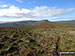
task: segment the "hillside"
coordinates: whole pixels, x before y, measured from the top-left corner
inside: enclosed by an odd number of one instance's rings
[[[0,27],[19,27],[32,26],[45,25],[55,25],[53,26],[57,25],[59,26],[62,25],[63,26],[71,24],[74,25],[75,21],[68,21],[56,22],[51,22],[47,20],[42,20],[38,21],[24,21],[14,22],[2,23],[1,22]]]
[[[43,20],[39,21],[26,21],[14,22],[6,23],[0,24],[0,27],[17,27],[26,26],[35,25],[46,24],[51,23],[47,20]]]
[[[33,25],[38,25],[43,24],[47,24],[52,23],[50,21],[46,20],[40,20],[42,21],[38,21],[32,24]]]
[[[63,51],[75,51],[75,40],[74,42],[75,38],[75,29],[73,29],[72,30],[73,26],[64,24],[54,23],[50,23],[48,24],[44,24],[29,26],[22,27],[10,28],[0,28],[0,37],[1,35],[0,40],[0,56],[58,56],[58,52]],[[73,56],[75,55],[71,55],[69,56]],[[69,28],[70,28],[70,29],[66,29]],[[44,20],[43,22],[45,22]],[[66,56],[68,56],[67,54]]]
[[[68,24],[75,25],[75,20],[70,20],[68,21],[60,21],[57,23],[63,23]]]
[[[18,27],[21,26],[19,27],[23,26],[27,26],[37,21],[21,21],[19,22],[12,22],[0,24],[0,27]]]

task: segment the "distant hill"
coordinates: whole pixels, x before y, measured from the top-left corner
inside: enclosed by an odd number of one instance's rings
[[[0,27],[16,27],[23,26],[27,26],[37,21],[20,21],[18,22],[14,22],[4,23],[0,24]]]
[[[31,20],[29,21],[24,21],[14,22],[4,23],[0,23],[0,27],[22,27],[29,26],[33,26],[44,25],[42,26],[46,25],[50,26],[48,25],[53,26],[62,26],[60,25],[65,26],[70,24],[75,25],[75,20],[67,21],[54,22],[51,22],[47,20],[34,21]]]
[[[36,25],[47,24],[52,23],[50,21],[46,20],[40,20],[42,21],[37,21],[34,23],[30,25]]]
[[[26,26],[35,25],[46,24],[51,23],[47,20],[43,20],[39,21],[24,21],[16,22],[4,23],[0,24],[0,27],[17,27]]]
[[[75,25],[75,20],[71,20],[67,21],[61,21],[57,23],[61,23],[70,24]]]

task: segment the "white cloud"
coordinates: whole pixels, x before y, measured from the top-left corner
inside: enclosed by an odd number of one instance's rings
[[[26,9],[19,9],[18,7],[12,6],[7,9],[0,9],[0,18],[17,18],[13,20],[4,20],[0,19],[0,21],[14,21],[25,20],[29,20],[31,17],[30,12],[32,12],[30,10]],[[29,14],[30,16],[30,17],[28,16]]]
[[[9,19],[5,20],[7,19],[0,19],[1,22],[12,22],[21,21],[26,20],[24,21],[29,20],[31,19],[27,18],[26,19],[24,18],[20,18],[22,19],[16,18],[18,19],[11,19],[13,20]]]
[[[10,16],[17,16],[17,14],[24,13],[29,13],[31,11],[27,9],[21,9],[21,11],[18,7],[12,6],[7,9],[0,9],[0,16],[5,16],[3,15]]]
[[[0,5],[1,8],[4,8],[9,6],[10,5],[2,4],[4,5]]]
[[[52,17],[47,19],[50,19],[50,21],[64,21],[71,20],[75,20],[75,16],[70,16],[66,17]]]
[[[67,9],[66,10],[54,7],[50,7],[50,8],[46,6],[44,6],[38,7],[38,6],[34,8],[33,11],[34,12],[36,16],[57,16],[65,14],[70,12],[74,10],[75,10],[75,8],[71,8]]]
[[[24,2],[21,0],[15,0],[18,2]]]
[[[34,8],[32,10],[26,9],[25,8],[20,9],[20,8],[14,6],[10,6],[9,8],[6,9],[0,9],[0,18],[17,18],[15,20],[10,20],[10,21],[16,21],[16,20],[19,21],[19,20],[30,20],[37,17],[47,17],[47,16],[59,16],[59,15],[64,15],[64,14],[68,13],[74,10],[75,10],[75,8],[69,8],[69,9],[60,9],[60,8],[56,8],[56,7],[47,7],[47,6],[41,6],[41,7],[39,7],[38,6]],[[3,19],[0,19],[0,21]],[[9,21],[9,20],[8,21]]]
[[[8,7],[8,5],[1,5],[4,7]]]

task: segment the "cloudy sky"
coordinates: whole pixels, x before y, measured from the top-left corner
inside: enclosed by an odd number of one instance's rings
[[[58,21],[71,20],[75,20],[75,0],[0,0],[0,21],[7,21],[5,22],[17,21],[32,20],[38,20],[47,19],[51,21]]]

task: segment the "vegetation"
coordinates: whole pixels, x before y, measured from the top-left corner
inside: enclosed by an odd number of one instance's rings
[[[75,29],[71,29],[74,27],[67,25],[62,24],[58,24],[50,23],[52,24],[47,24],[35,26],[22,27],[14,28],[0,28],[0,56],[56,56],[57,54],[57,52],[64,51],[75,51],[75,37],[74,32],[75,34]]]

